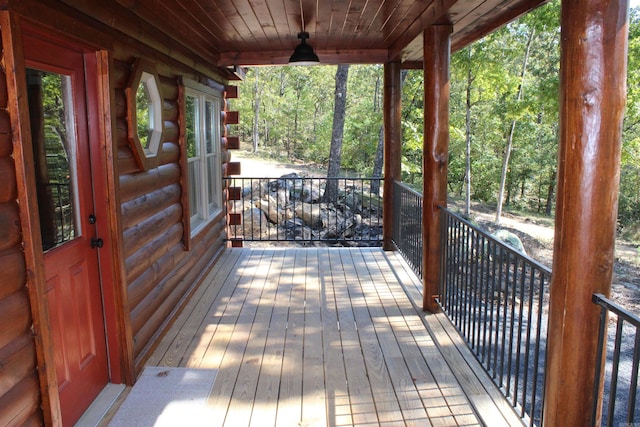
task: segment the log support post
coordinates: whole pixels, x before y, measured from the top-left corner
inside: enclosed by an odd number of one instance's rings
[[[560,124],[558,187],[555,227],[554,256],[550,289],[549,330],[547,350],[544,426],[582,426],[599,424],[600,408],[596,410],[596,420],[592,419],[594,381],[602,382],[602,378],[594,378],[598,336],[599,308],[590,301],[594,291],[609,296],[613,271],[620,161],[622,124],[626,94],[626,69],[628,0],[591,0],[577,1],[563,0],[561,23]]]
[[[449,75],[450,53],[450,37],[452,30],[451,25],[436,25],[425,29],[424,34],[424,130],[423,153],[423,197],[422,220],[423,255],[423,310],[433,312],[439,310],[434,297],[438,294],[440,255],[440,212],[439,205],[446,205],[447,197],[447,173],[449,138],[449,100],[450,88]]]
[[[384,174],[383,192],[384,196],[383,203],[383,250],[396,250],[393,241],[393,228],[398,225],[398,219],[394,217],[394,181],[401,181],[401,100],[402,96],[401,75],[401,64],[397,62],[385,63],[384,70]]]

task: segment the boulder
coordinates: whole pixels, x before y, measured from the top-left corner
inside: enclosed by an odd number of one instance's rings
[[[527,255],[524,247],[519,237],[513,233],[504,229],[500,229],[493,233],[493,236],[498,240],[506,244],[511,247],[515,250],[526,256]]]
[[[318,204],[302,203],[298,204],[295,208],[295,213],[298,218],[302,219],[303,222],[310,227],[315,228],[321,228],[325,225],[322,216],[321,208]]]

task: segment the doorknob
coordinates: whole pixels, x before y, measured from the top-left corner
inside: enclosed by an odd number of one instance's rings
[[[104,242],[102,238],[92,238],[91,241],[91,247],[94,248],[102,248],[104,244]]]

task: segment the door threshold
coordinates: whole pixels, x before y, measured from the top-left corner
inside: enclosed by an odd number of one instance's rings
[[[116,384],[108,383],[92,403],[75,425],[75,427],[96,427],[102,424],[105,418],[126,388],[125,384]]]

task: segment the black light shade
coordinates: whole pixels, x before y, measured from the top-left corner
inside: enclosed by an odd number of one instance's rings
[[[309,33],[305,32],[300,32],[297,37],[301,39],[301,42],[295,49],[289,60],[289,65],[315,65],[320,62],[318,56],[314,52],[312,47],[305,42],[309,37]]]

